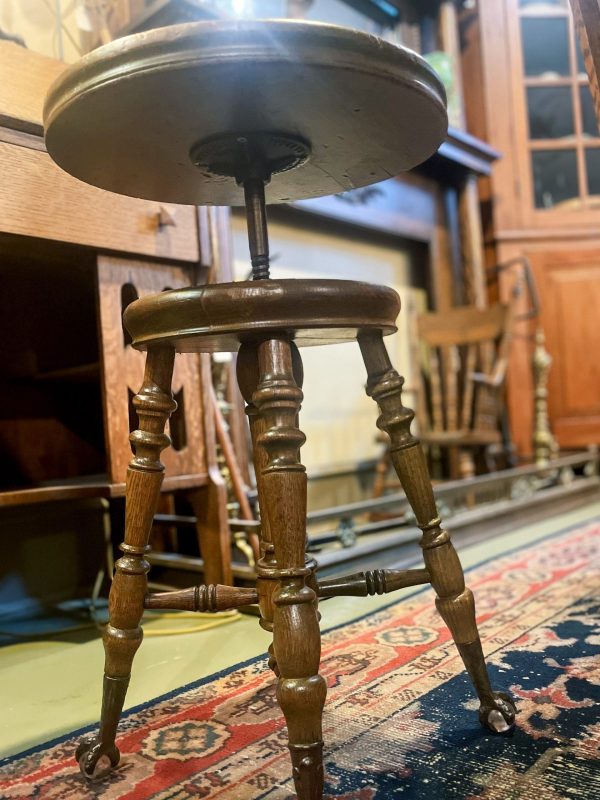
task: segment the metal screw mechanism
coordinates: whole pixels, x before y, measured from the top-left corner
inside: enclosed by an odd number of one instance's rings
[[[189,153],[193,163],[204,170],[206,174],[233,177],[244,190],[249,244],[253,280],[269,279],[269,247],[265,195],[265,188],[273,174],[291,169],[305,162],[310,154],[310,146],[298,137],[268,132],[253,132],[248,134],[225,134],[214,136],[195,145]]]
[[[250,178],[243,182],[244,189],[248,236],[253,280],[261,280],[270,278],[269,271],[270,267],[269,246],[265,198],[265,182],[260,178]]]

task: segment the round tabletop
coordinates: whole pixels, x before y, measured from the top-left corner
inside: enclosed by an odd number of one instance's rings
[[[333,194],[375,183],[412,168],[432,155],[443,141],[447,127],[444,89],[437,75],[419,55],[370,35],[331,25],[283,20],[201,22],[163,28],[123,38],[97,49],[66,70],[51,86],[44,109],[47,150],[65,171],[86,182],[117,193],[166,202],[205,205],[244,205],[244,192],[234,179],[194,164],[194,149],[215,137],[261,135],[301,142],[308,156],[294,168],[274,174],[265,192],[268,204]]]

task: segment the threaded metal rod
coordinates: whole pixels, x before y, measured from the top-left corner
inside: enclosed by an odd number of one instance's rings
[[[249,245],[250,250],[253,280],[269,279],[269,247],[265,200],[264,181],[259,178],[250,178],[244,182],[244,189]]]

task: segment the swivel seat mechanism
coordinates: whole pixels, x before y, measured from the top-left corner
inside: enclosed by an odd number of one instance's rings
[[[258,131],[244,134],[219,134],[199,142],[191,149],[190,156],[194,164],[203,170],[205,175],[234,178],[238,185],[243,187],[247,221],[253,280],[262,280],[270,278],[269,247],[266,211],[265,188],[273,175],[293,169],[307,161],[310,156],[310,145],[300,138],[284,134]]]

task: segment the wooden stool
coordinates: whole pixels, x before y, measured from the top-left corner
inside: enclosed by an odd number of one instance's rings
[[[438,516],[422,450],[409,428],[414,414],[402,405],[402,380],[389,361],[382,336],[394,332],[400,301],[392,289],[349,280],[270,280],[265,201],[282,202],[367,185],[409,169],[433,153],[445,137],[446,121],[443,87],[420,57],[367,35],[330,26],[287,22],[210,22],[163,29],[117,41],[84,58],[53,85],[45,109],[47,149],[60,165],[81,179],[113,191],[172,202],[246,205],[254,280],[174,290],[136,301],[126,310],[125,323],[135,347],[147,350],[145,379],[135,400],[140,426],[131,436],[134,455],[127,476],[126,531],[110,594],[110,621],[104,636],[106,659],[101,725],[98,735],[81,743],[77,755],[83,774],[91,778],[104,775],[120,761],[115,739],[134,655],[142,640],[140,622],[144,608],[178,608],[219,611],[258,601],[262,627],[273,634],[269,665],[278,677],[277,695],[287,723],[296,789],[299,800],[321,800],[323,789],[321,717],[326,695],[326,681],[319,675],[320,645],[318,598],[342,595],[366,596],[430,582],[438,594],[437,606],[451,632],[480,699],[479,720],[493,732],[507,732],[514,724],[515,708],[509,696],[492,691],[476,626],[473,595],[465,586],[460,561]],[[146,587],[148,536],[163,475],[160,453],[170,443],[164,427],[175,406],[170,385],[176,352],[238,351],[238,378],[250,421],[262,524],[261,549],[256,590],[213,585],[148,596]],[[305,438],[299,427],[302,369],[298,347],[357,340],[368,372],[367,391],[380,407],[379,427],[390,435],[392,460],[423,533],[424,569],[378,570],[320,582],[305,552],[306,474],[298,455]]]

